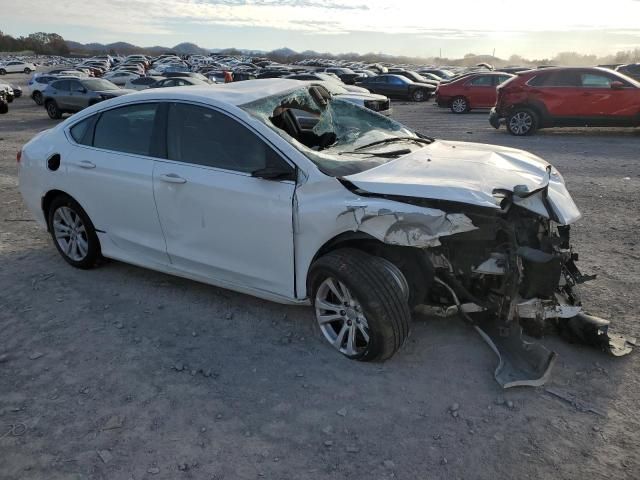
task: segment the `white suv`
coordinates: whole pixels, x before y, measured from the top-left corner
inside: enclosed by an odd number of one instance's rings
[[[4,75],[10,73],[22,73],[29,74],[37,69],[34,64],[20,61],[9,61],[4,63],[0,64],[0,75]]]
[[[569,244],[569,226],[581,216],[559,173],[545,161],[525,151],[480,144],[436,140],[414,132],[389,118],[331,96],[323,87],[293,80],[269,79],[202,87],[151,89],[95,104],[38,136],[23,147],[19,161],[20,189],[25,203],[39,224],[48,229],[59,253],[71,266],[93,268],[103,256],[283,303],[313,305],[318,326],[328,344],[350,359],[385,360],[404,344],[410,329],[412,308],[424,304],[443,311],[456,310],[476,326],[498,355],[507,343],[508,356],[502,357],[495,376],[503,386],[538,385],[546,379],[556,356],[540,345],[521,342],[520,333],[525,321],[593,331],[600,347],[609,346],[605,321],[592,323],[582,312],[574,285],[586,280],[574,264],[577,258]],[[304,111],[312,122],[298,124],[294,111]],[[469,312],[483,314],[475,320]]]

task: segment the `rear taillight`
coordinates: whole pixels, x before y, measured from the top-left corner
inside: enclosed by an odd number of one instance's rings
[[[22,155],[22,150],[19,150],[17,153],[16,157],[17,161],[17,163],[20,163]]]

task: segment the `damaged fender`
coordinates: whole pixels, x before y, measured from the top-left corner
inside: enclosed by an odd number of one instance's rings
[[[340,223],[345,223],[350,230],[364,232],[381,241],[391,245],[408,246],[422,248],[440,246],[439,238],[477,229],[465,214],[448,214],[441,210],[421,207],[383,199],[368,198],[347,205],[344,211],[339,214],[336,220]]]

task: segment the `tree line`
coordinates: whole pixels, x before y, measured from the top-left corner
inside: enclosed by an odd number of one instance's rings
[[[55,33],[36,32],[25,37],[22,36],[15,38],[0,31],[0,52],[18,52],[29,51],[39,55],[58,55],[62,56],[70,54],[70,50],[63,37]]]

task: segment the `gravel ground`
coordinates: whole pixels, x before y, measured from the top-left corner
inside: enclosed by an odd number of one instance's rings
[[[28,98],[20,98],[0,120],[0,479],[9,479],[347,479],[576,479],[638,479],[640,468],[640,390],[638,353],[617,360],[591,349],[548,338],[542,342],[560,354],[548,387],[574,397],[573,405],[549,394],[544,388],[501,390],[491,376],[497,359],[477,335],[457,319],[416,318],[407,347],[385,364],[366,364],[345,360],[321,343],[309,308],[284,306],[112,261],[93,271],[72,270],[57,254],[47,234],[34,226],[17,191],[16,150],[37,132],[55,124]],[[549,130],[530,138],[515,138],[489,127],[485,112],[457,116],[431,105],[394,102],[394,116],[410,126],[440,138],[500,144],[530,150],[558,166],[585,217],[573,229],[583,271],[598,273],[598,280],[584,288],[585,301],[593,313],[613,319],[618,332],[640,337],[638,322],[640,263],[640,133],[639,129]],[[25,85],[26,76],[10,75],[2,79]]]

